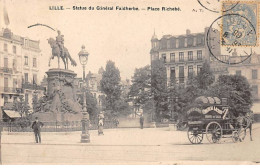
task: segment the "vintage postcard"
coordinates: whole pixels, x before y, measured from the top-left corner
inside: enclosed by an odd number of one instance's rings
[[[260,42],[260,0],[105,0],[0,0],[0,145],[0,164],[5,165],[204,165],[242,165],[260,165]]]

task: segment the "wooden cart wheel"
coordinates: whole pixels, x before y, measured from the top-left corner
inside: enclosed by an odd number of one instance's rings
[[[223,132],[221,127],[219,123],[215,122],[211,122],[207,125],[206,130],[206,136],[209,142],[211,143],[215,143],[219,142],[222,137]]]
[[[189,141],[193,144],[200,144],[202,142],[203,138],[203,133],[201,132],[195,131],[191,129],[188,129],[187,134]]]

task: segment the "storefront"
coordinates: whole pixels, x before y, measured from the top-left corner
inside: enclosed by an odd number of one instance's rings
[[[11,110],[4,110],[0,108],[1,112],[2,120],[5,122],[12,122],[21,117],[19,113],[15,111]]]

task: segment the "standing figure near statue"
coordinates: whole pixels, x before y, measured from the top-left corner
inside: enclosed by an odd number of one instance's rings
[[[42,128],[44,124],[38,120],[38,117],[36,117],[34,123],[33,121],[32,128],[33,130],[35,135],[35,139],[36,143],[41,143],[41,136],[40,132],[41,130],[41,126]]]
[[[140,120],[140,125],[141,129],[143,129],[144,119],[143,113],[142,115],[141,113]]]
[[[99,115],[98,116],[98,135],[104,135],[103,131],[104,121],[104,115],[102,111],[101,111]]]

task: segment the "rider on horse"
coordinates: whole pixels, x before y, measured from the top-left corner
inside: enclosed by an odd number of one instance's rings
[[[61,35],[61,34],[60,30],[56,31],[58,32],[58,36],[56,37],[56,41],[60,49],[61,55],[59,56],[64,57],[64,35]]]

